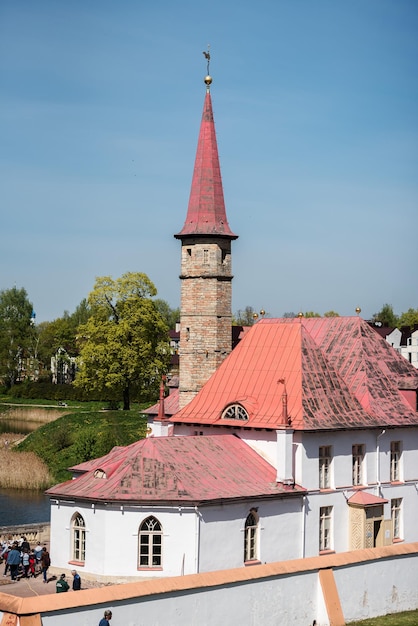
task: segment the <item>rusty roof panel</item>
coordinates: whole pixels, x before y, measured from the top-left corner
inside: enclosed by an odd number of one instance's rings
[[[300,493],[305,491],[298,486],[292,487],[276,482],[276,469],[235,435],[167,437],[149,437],[124,448],[116,448],[103,457],[72,468],[80,474],[77,478],[55,486],[48,490],[47,494],[54,497],[85,499],[100,501],[159,502],[207,503],[230,498],[270,497]]]
[[[241,403],[249,414],[248,422],[239,421],[239,427],[275,428],[282,423],[284,385],[278,381],[284,380],[287,394],[287,408],[293,429],[307,430],[418,424],[418,415],[399,392],[399,389],[418,389],[418,372],[383,339],[359,317],[335,318],[262,319],[253,326],[193,400],[170,419],[174,422],[222,425],[221,413],[231,403]]]

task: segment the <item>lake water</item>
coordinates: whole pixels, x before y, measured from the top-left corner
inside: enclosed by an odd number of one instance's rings
[[[43,492],[39,492],[28,490],[0,489],[0,526],[10,526],[38,522],[50,522],[50,509],[49,498]]]
[[[45,496],[43,492],[28,490],[0,489],[0,526],[10,526],[38,522],[50,522],[50,510],[49,497]],[[39,423],[20,420],[4,420],[0,419],[0,434],[5,432],[27,434],[39,427]]]

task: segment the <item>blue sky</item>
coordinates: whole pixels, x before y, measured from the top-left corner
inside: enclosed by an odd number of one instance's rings
[[[119,276],[127,271],[145,272],[158,288],[158,296],[176,308],[180,301],[180,243],[173,238],[185,221],[205,90],[206,63],[202,52],[210,43],[213,105],[229,225],[239,238],[233,245],[233,312],[249,305],[274,317],[293,311],[334,311],[351,316],[359,305],[366,319],[388,302],[398,314],[418,305],[417,273],[418,261],[418,3],[414,0],[237,0],[188,1],[30,0],[2,0],[0,7],[0,201],[1,213],[0,288],[25,287],[40,321],[51,320],[73,310],[93,287],[96,276]]]

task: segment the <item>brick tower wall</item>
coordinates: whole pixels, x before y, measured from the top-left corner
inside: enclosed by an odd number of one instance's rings
[[[197,393],[207,381],[231,350],[232,302],[231,239],[219,237],[189,238],[182,241],[181,281],[180,357],[180,374],[179,378],[180,408],[186,405]]]

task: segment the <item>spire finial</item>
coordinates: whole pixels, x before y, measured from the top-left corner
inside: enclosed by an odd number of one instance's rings
[[[207,61],[207,74],[204,80],[204,81],[207,86],[207,90],[209,91],[210,85],[212,82],[212,78],[209,73],[210,59],[210,44],[208,44],[208,48],[207,52],[203,50],[203,55],[204,55]]]

